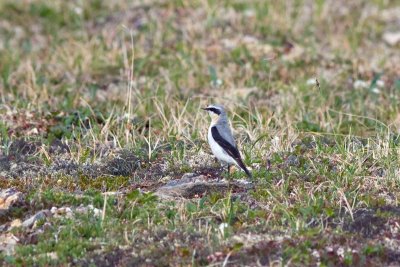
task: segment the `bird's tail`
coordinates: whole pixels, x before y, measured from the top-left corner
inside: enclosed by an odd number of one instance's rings
[[[253,178],[251,173],[244,165],[244,169],[243,169],[250,180],[251,179]]]
[[[248,178],[252,179],[253,178],[251,173],[247,168],[241,159],[239,158],[237,161],[238,166],[245,172],[248,177]]]

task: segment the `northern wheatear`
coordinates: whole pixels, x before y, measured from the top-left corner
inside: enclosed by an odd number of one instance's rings
[[[208,132],[208,141],[212,151],[214,155],[218,160],[223,162],[228,165],[228,173],[231,165],[234,164],[244,171],[250,179],[252,177],[251,172],[247,169],[242,160],[233,137],[231,129],[229,125],[229,121],[226,113],[223,107],[219,105],[210,105],[207,107],[201,109],[208,111],[212,119]]]

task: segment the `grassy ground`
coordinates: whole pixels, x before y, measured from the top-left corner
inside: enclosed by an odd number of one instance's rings
[[[400,24],[400,5],[396,0],[348,1],[239,1],[156,1],[92,0],[88,1],[2,0],[0,6],[0,188],[16,188],[25,195],[24,205],[15,208],[0,219],[1,224],[28,217],[43,209],[70,207],[74,211],[72,216],[62,215],[40,220],[33,230],[17,226],[8,232],[20,240],[12,253],[0,252],[0,265],[79,265],[215,266],[264,265],[379,266],[400,264],[400,163],[400,104],[400,45],[388,45],[383,38],[385,33],[398,31]],[[256,187],[244,194],[239,192],[205,194],[194,198],[166,201],[155,196],[152,192],[170,180],[191,172],[217,177],[224,175],[214,161],[206,141],[209,117],[199,108],[210,103],[218,103],[227,106],[245,163],[252,169]],[[75,210],[89,205],[95,208],[80,213]],[[243,172],[235,172],[234,179],[244,178]]]

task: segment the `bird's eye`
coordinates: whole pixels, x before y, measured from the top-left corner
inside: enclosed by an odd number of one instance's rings
[[[210,111],[218,115],[222,114],[221,113],[221,111],[219,109],[215,108],[209,108],[209,112]]]

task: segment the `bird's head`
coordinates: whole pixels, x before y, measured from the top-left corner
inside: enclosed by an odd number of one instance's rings
[[[210,105],[204,108],[202,108],[203,110],[208,111],[213,121],[219,120],[218,119],[219,117],[225,115],[225,111],[223,107],[220,105],[216,105],[212,104],[214,105]]]

